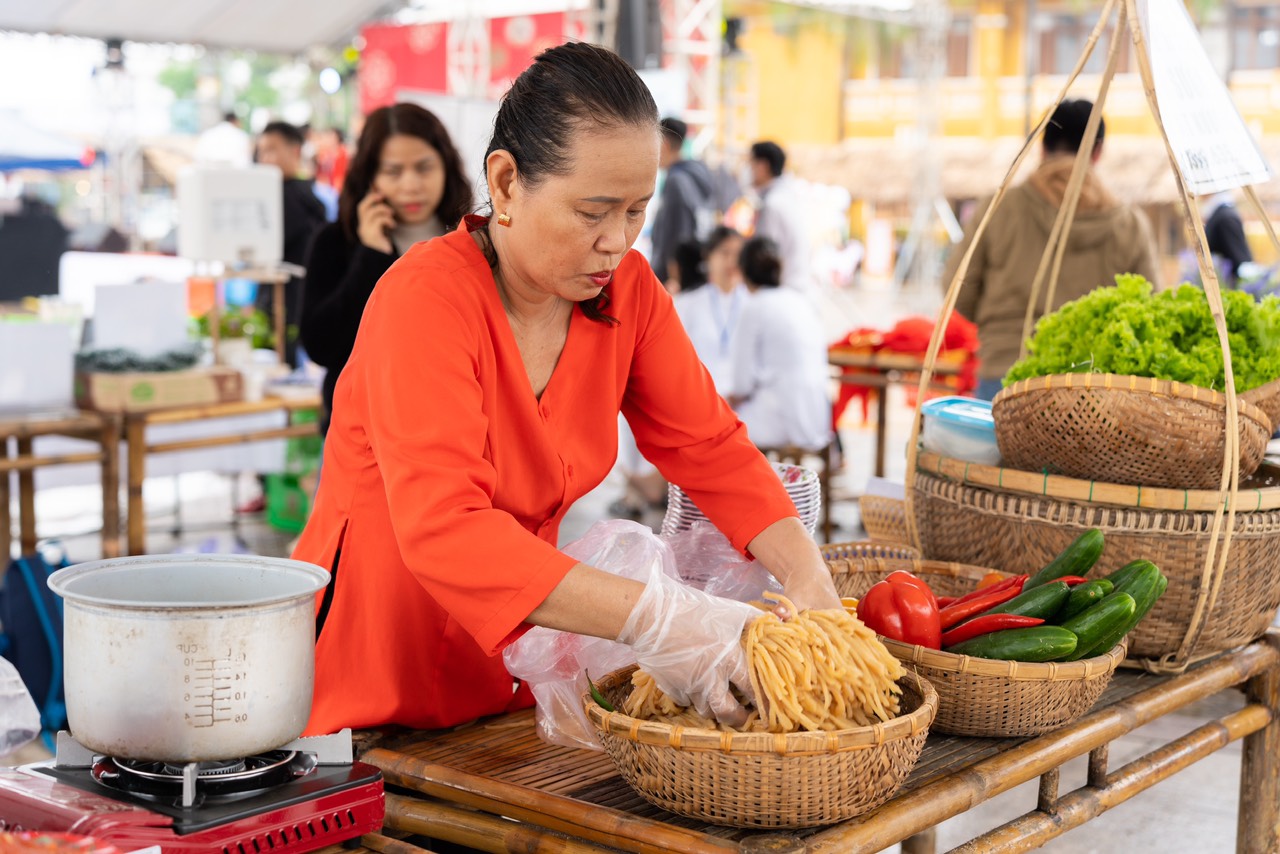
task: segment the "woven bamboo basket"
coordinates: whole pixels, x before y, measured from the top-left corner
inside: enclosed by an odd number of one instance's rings
[[[1169,579],[1168,589],[1129,637],[1129,654],[1153,665],[1182,651],[1182,658],[1201,657],[1250,642],[1265,633],[1280,607],[1280,510],[1236,511],[1223,581],[1198,634],[1184,647],[1203,588],[1204,569],[1213,541],[1214,512],[1120,508],[1044,495],[1031,496],[994,487],[981,488],[947,480],[917,469],[914,481],[913,508],[924,554],[932,558],[1003,568],[1043,566],[1089,527],[1102,530],[1107,544],[1093,575],[1108,573],[1134,559],[1151,559]]]
[[[891,653],[935,687],[939,696],[939,711],[932,728],[935,732],[969,736],[1008,737],[1036,735],[1057,729],[1084,715],[1098,700],[1126,653],[1123,643],[1104,655],[1073,662],[1030,663],[973,658],[881,638]],[[828,561],[839,595],[860,599],[870,587],[895,570],[908,570],[925,580],[938,596],[960,596],[973,590],[981,578],[991,570],[979,566],[924,560],[868,560]]]
[[[1241,398],[1262,410],[1268,416],[1272,434],[1280,427],[1280,379],[1276,379],[1262,386],[1257,387],[1242,394]]]
[[[869,541],[855,541],[843,543],[821,545],[820,550],[823,558],[828,561],[840,560],[878,558],[885,559],[915,559],[921,556],[919,550],[909,545]]]
[[[859,816],[889,799],[914,767],[938,708],[938,694],[927,681],[909,672],[900,683],[902,714],[887,723],[834,732],[777,734],[763,733],[725,733],[641,720],[602,708],[585,692],[581,701],[605,749],[628,784],[650,803],[672,812],[716,824],[752,828],[798,828],[830,824]],[[620,709],[630,692],[634,666],[610,673],[596,684],[613,708]]]
[[[897,544],[910,542],[906,518],[906,506],[904,501],[889,497],[873,495],[864,495],[859,498],[859,507],[863,526],[871,540]]]
[[[1060,474],[1077,478],[1156,487],[1213,489],[1221,483],[1225,444],[1226,395],[1199,386],[1141,377],[1106,374],[1060,374],[1019,381],[1002,390],[992,402],[997,438],[1004,466],[1015,469]],[[1262,461],[1271,432],[1271,420],[1263,410],[1241,399],[1239,406],[1239,461],[1241,478],[1252,474]]]

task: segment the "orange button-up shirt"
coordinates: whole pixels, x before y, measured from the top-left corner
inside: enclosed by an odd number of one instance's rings
[[[577,562],[556,549],[558,526],[571,504],[601,482],[616,461],[618,412],[625,413],[643,454],[669,479],[679,484],[739,550],[771,523],[796,513],[784,487],[712,385],[675,313],[671,300],[639,253],[629,252],[615,272],[607,310],[617,325],[593,321],[575,309],[561,357],[541,398],[535,398],[490,269],[467,225],[449,234],[411,249],[382,277],[367,304],[353,351],[338,383],[316,503],[293,556],[335,571],[316,653],[315,693],[308,734],[395,723],[421,729],[449,726],[513,707],[513,683],[497,653],[529,627],[524,621]]]

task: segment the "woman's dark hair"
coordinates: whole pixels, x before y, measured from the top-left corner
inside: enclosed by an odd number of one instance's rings
[[[339,220],[348,239],[357,241],[358,205],[370,190],[381,164],[381,154],[386,141],[394,135],[412,136],[422,140],[440,155],[445,173],[445,183],[442,197],[435,214],[446,229],[451,229],[472,209],[474,203],[472,185],[463,168],[461,159],[445,127],[433,113],[415,104],[400,103],[374,110],[367,118],[345,178],[339,200]]]
[[[503,98],[494,121],[494,130],[485,154],[486,170],[488,156],[496,150],[506,150],[516,163],[518,179],[526,188],[536,187],[545,177],[569,174],[573,165],[569,156],[575,134],[584,129],[598,128],[651,127],[658,133],[658,112],[650,91],[631,66],[613,52],[591,44],[570,42],[543,51],[512,85]],[[597,297],[580,303],[583,313],[593,320],[609,323],[618,322],[604,312],[610,300],[607,287]],[[478,229],[489,264],[496,269],[498,259],[485,225]]]
[[[675,263],[679,273],[680,293],[696,290],[707,283],[707,276],[703,246],[695,240],[686,240],[675,245],[672,250],[671,261]]]
[[[724,243],[732,239],[740,239],[744,236],[735,229],[729,226],[723,225],[717,225],[712,230],[706,239],[704,245],[704,251],[708,255]]]
[[[778,287],[781,280],[782,263],[777,245],[771,238],[755,236],[745,242],[741,251],[739,263],[744,278],[748,284],[758,287]]]

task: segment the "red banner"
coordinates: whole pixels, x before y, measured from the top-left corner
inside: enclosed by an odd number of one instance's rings
[[[440,22],[405,26],[395,25],[370,25],[361,30],[366,44],[361,53],[358,72],[361,111],[366,114],[379,107],[394,103],[400,91],[408,89],[435,92],[446,92],[447,44],[447,24]]]

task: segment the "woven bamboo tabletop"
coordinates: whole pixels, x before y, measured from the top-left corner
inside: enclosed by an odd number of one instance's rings
[[[605,754],[547,745],[536,736],[532,710],[441,733],[413,733],[381,737],[361,758],[383,769],[389,786],[388,827],[393,827],[398,804],[447,804],[519,820],[519,827],[549,829],[571,839],[586,841],[580,851],[737,851],[738,843],[758,832],[715,826],[671,814],[647,804],[624,783]],[[808,841],[811,851],[857,851],[870,842],[890,844],[964,810],[946,806],[942,790],[978,787],[985,791],[967,799],[969,806],[1050,770],[1070,758],[1104,747],[1113,738],[1199,698],[1211,696],[1263,673],[1280,670],[1280,656],[1270,644],[1261,642],[1202,664],[1179,677],[1162,677],[1134,671],[1119,671],[1090,715],[1058,732],[1037,738],[998,739],[931,736],[916,768],[893,800],[868,816],[832,827],[792,832]],[[936,819],[914,830],[910,825],[935,812]]]

